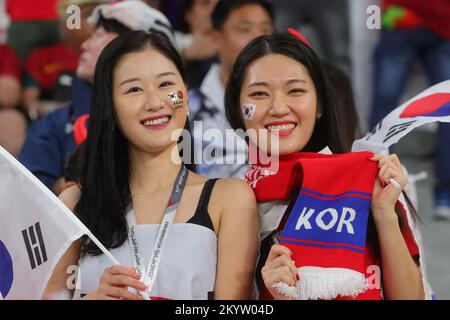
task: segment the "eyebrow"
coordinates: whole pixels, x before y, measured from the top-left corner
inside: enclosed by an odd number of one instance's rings
[[[123,81],[118,85],[121,86],[125,84],[131,82],[138,81],[141,79],[136,77],[134,78],[127,79]],[[169,72],[164,72],[158,75],[157,76],[157,77],[161,77],[165,76],[170,75],[176,76],[176,74],[172,72],[168,71]]]
[[[286,84],[301,83],[306,83],[306,81],[302,79],[298,78],[294,78],[296,79],[289,79],[286,83]],[[255,82],[250,84],[248,87],[259,86],[263,86],[268,87],[268,83],[267,83],[263,81],[258,81],[260,82]]]
[[[249,87],[259,86],[263,86],[267,87],[269,85],[265,82],[261,81],[257,82],[255,82],[251,83],[248,87],[251,88]]]
[[[174,72],[169,71],[161,73],[156,77],[161,77],[169,75],[177,76],[176,75]]]
[[[248,20],[244,18],[244,19],[238,21],[234,24],[237,26],[245,24],[248,25],[265,25],[263,26],[270,25],[271,27],[272,23],[269,21],[260,21],[256,22],[249,20]]]
[[[125,84],[131,82],[138,81],[141,79],[139,78],[129,78],[131,79],[127,79],[123,81],[119,84],[119,87]]]
[[[291,79],[287,81],[287,84],[300,83],[306,83],[306,81],[304,79],[296,78],[295,79]]]

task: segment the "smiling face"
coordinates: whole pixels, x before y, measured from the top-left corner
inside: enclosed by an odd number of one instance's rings
[[[184,128],[187,116],[186,87],[181,76],[174,63],[155,49],[149,48],[139,52],[126,54],[119,61],[114,69],[113,80],[113,98],[118,125],[124,135],[134,148],[148,152],[160,152],[169,147],[176,145],[177,141],[172,139],[173,130]]]
[[[242,85],[240,97],[241,106],[251,104],[256,106],[251,119],[243,114],[245,129],[255,129],[261,136],[261,132],[266,132],[263,136],[267,138],[267,146],[263,139],[251,138],[260,148],[273,154],[285,155],[299,151],[305,147],[312,135],[318,111],[316,91],[313,81],[304,65],[284,55],[278,54],[269,54],[257,60],[250,64]],[[279,152],[271,149],[271,137],[279,137]]]

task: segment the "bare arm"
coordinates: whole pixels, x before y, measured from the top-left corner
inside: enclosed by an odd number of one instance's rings
[[[250,187],[242,181],[234,180],[221,181],[223,189],[216,191],[221,194],[221,198],[224,204],[220,220],[220,227],[218,237],[218,256],[217,271],[215,287],[215,299],[249,299],[251,295],[253,281],[259,243],[258,237],[259,231],[259,224],[255,197]]]
[[[410,254],[401,232],[396,213],[392,212],[392,218],[390,221],[386,218],[384,222],[378,222],[376,226],[379,239],[382,260],[383,290],[385,299],[402,299],[400,300],[411,299],[420,300],[424,299],[424,291],[422,277],[419,267],[416,264]]]
[[[382,264],[381,268],[383,277],[383,290],[385,299],[424,299],[424,291],[422,277],[420,270],[411,256],[401,232],[397,216],[395,212],[395,204],[400,195],[401,191],[407,183],[407,178],[396,155],[389,156],[375,156],[374,160],[378,161],[380,170],[374,187],[372,203],[372,212],[379,240]],[[389,180],[393,179],[401,186],[397,189]]]

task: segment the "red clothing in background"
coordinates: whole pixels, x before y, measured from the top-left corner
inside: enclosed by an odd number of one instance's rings
[[[0,75],[7,75],[15,77],[20,83],[21,79],[21,67],[20,62],[17,56],[13,50],[9,46],[5,45],[0,45]]]
[[[63,43],[60,43],[55,45],[44,47],[34,50],[26,60],[25,69],[26,73],[30,76],[45,90],[49,90],[53,86],[60,75],[64,72],[68,72],[75,73],[79,62],[80,52],[73,50]]]
[[[59,0],[7,0],[7,11],[12,21],[25,21],[48,20],[57,20],[58,18],[57,5]]]
[[[419,16],[425,26],[426,27],[438,35],[447,39],[450,39],[450,0],[384,0],[384,5],[395,5],[404,7],[414,12],[418,16]]]

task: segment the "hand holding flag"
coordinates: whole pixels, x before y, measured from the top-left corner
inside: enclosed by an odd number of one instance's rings
[[[57,263],[72,243],[83,235],[88,235],[91,239],[114,264],[120,264],[109,252],[59,199],[2,147],[0,147],[0,286],[0,294],[3,299],[41,299],[47,284]]]

